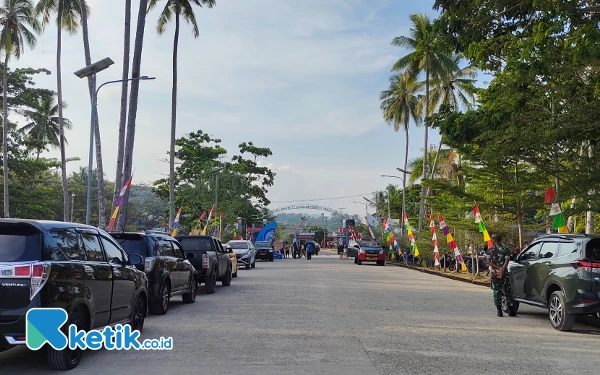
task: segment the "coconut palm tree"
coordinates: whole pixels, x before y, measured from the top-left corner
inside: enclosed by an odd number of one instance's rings
[[[421,86],[414,77],[404,74],[399,74],[390,78],[390,84],[388,90],[383,91],[380,95],[381,107],[384,119],[390,124],[394,126],[394,131],[399,131],[401,126],[404,130],[406,142],[405,146],[404,165],[404,170],[407,170],[409,146],[409,125],[411,120],[418,126],[421,122],[421,108],[417,94],[421,88]],[[403,177],[403,215],[406,211],[406,176]]]
[[[409,32],[409,36],[402,36],[393,38],[392,45],[397,46],[411,50],[411,52],[401,58],[393,65],[392,70],[395,71],[404,70],[404,73],[411,77],[416,78],[423,72],[425,75],[425,100],[424,111],[425,117],[433,113],[434,108],[430,99],[430,89],[432,82],[438,79],[449,69],[453,66],[454,62],[448,55],[446,50],[439,41],[439,35],[434,31],[433,26],[429,18],[424,14],[414,14],[409,17],[412,24]],[[428,127],[425,123],[424,132],[424,152],[423,175],[427,175],[427,154],[429,146],[428,143]],[[426,191],[423,185],[418,229],[421,231],[423,227],[423,218],[425,214],[425,199]]]
[[[120,115],[118,138],[117,164],[116,168],[115,187],[113,194],[113,203],[117,200],[119,194],[122,187],[123,171],[123,163],[125,143],[125,137],[127,118],[127,105],[129,82],[130,55],[131,15],[131,0],[125,0],[124,40],[122,74],[121,100]]]
[[[178,67],[177,63],[180,26],[181,17],[187,23],[192,25],[192,34],[197,39],[199,35],[199,30],[193,8],[193,4],[200,7],[205,6],[212,8],[215,4],[216,0],[164,0],[165,5],[159,17],[157,24],[157,33],[160,35],[164,34],[168,25],[174,16],[175,26],[173,48],[173,68],[171,130],[170,148],[169,193],[169,226],[172,227],[175,210],[175,151],[177,108],[177,77]],[[161,0],[150,0],[148,11],[156,7]]]
[[[4,4],[0,9],[0,51],[4,52],[3,92],[3,169],[4,217],[10,217],[9,204],[9,180],[8,149],[8,105],[7,101],[8,97],[8,65],[10,57],[20,58],[26,44],[33,48],[36,43],[36,38],[35,34],[41,30],[38,22],[34,16],[34,9],[32,3],[28,0],[4,0]]]
[[[120,186],[123,186],[130,177],[132,173],[134,141],[135,141],[135,132],[139,93],[142,52],[143,52],[143,43],[145,31],[146,17],[148,5],[148,0],[140,0],[138,11],[138,15],[134,45],[134,54],[131,67],[131,87],[128,108],[128,112],[124,151],[123,156],[123,171]],[[117,229],[124,229],[126,218],[129,199],[129,189],[123,198],[117,224]]]
[[[103,162],[101,140],[101,136],[99,126],[98,114],[96,110],[94,121],[94,125],[96,153],[96,168],[98,188],[99,227],[103,229],[106,227],[105,192],[105,185],[103,167]],[[85,62],[86,66],[92,65],[89,40],[88,19],[89,8],[85,0],[80,0],[81,16],[81,21],[83,41]],[[94,83],[94,76],[88,76],[88,86],[91,103],[93,99]]]
[[[42,27],[46,27],[54,16],[57,26],[57,47],[56,60],[57,68],[56,72],[57,78],[58,112],[60,134],[61,168],[61,173],[63,189],[64,215],[64,221],[69,221],[69,213],[70,199],[68,189],[68,185],[66,165],[66,153],[64,139],[63,104],[61,54],[62,56],[62,31],[65,30],[71,34],[76,33],[79,27],[79,23],[81,16],[81,4],[79,0],[40,0],[35,8],[36,14],[41,17]]]
[[[33,142],[37,154],[35,159],[38,160],[41,153],[47,146],[60,147],[60,134],[58,114],[58,104],[56,103],[54,95],[46,95],[37,99],[33,108],[28,110],[23,111],[23,115],[32,121],[22,127],[21,131],[26,132],[28,136]],[[69,119],[63,118],[63,124],[65,129],[69,130],[73,127]],[[63,108],[67,108],[67,104],[65,101]],[[69,144],[65,138],[64,143]]]

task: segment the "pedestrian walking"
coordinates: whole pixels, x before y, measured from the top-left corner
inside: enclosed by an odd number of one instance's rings
[[[310,242],[306,244],[306,254],[307,260],[311,260],[312,259],[312,255],[313,247],[314,246],[312,242]]]
[[[503,317],[502,304],[502,298],[505,297],[510,311],[509,315],[513,316],[515,315],[510,308],[512,305],[512,295],[509,277],[507,274],[507,267],[510,260],[511,250],[501,244],[501,236],[497,234],[493,234],[491,237],[493,244],[492,248],[489,251],[489,259],[487,263],[490,267],[491,287],[493,291],[493,295],[494,303],[497,309],[497,317]]]

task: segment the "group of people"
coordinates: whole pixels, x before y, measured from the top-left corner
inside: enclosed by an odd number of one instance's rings
[[[305,253],[307,260],[312,260],[312,255],[314,248],[314,242],[303,243],[299,245],[297,242],[293,242],[291,245],[286,243],[283,246],[280,250],[280,253],[284,259],[289,258],[291,251],[295,253],[301,254]]]

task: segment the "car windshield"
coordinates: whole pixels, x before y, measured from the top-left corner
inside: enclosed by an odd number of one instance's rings
[[[178,239],[184,251],[209,251],[213,250],[213,241],[211,238],[203,237],[183,237]]]
[[[227,245],[232,246],[230,247],[234,250],[248,249],[249,247],[247,242],[243,241],[230,241],[232,242],[228,242]]]
[[[127,253],[133,253],[143,256],[141,257],[146,257],[148,254],[148,247],[145,242],[143,238],[139,236],[135,237],[125,238],[116,238],[117,242],[120,244]]]

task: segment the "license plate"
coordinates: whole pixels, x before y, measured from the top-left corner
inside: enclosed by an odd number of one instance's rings
[[[366,258],[368,260],[377,260],[377,257],[375,256],[371,256]]]

